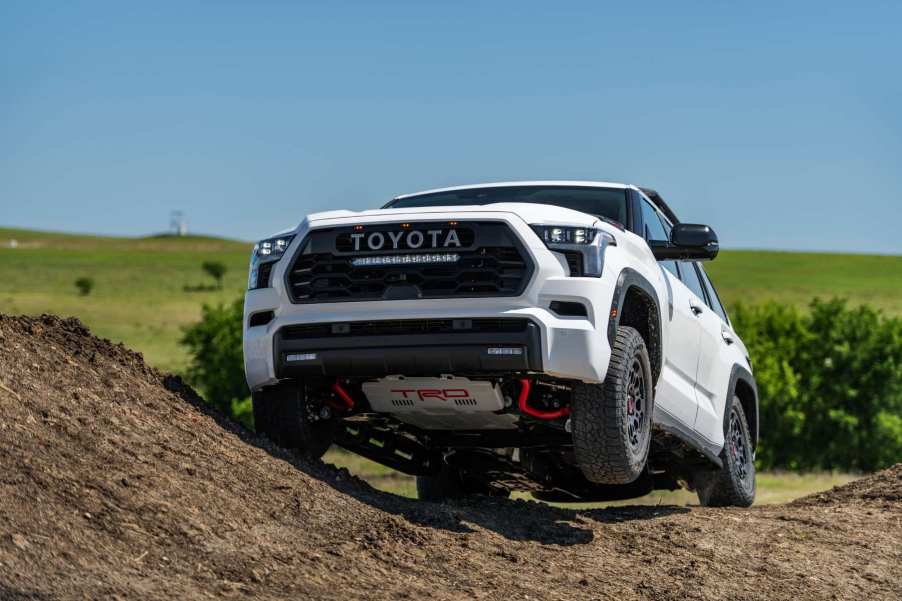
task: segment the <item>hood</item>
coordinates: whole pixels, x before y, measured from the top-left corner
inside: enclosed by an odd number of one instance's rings
[[[429,219],[432,214],[437,219],[441,219],[458,217],[477,218],[480,213],[505,213],[512,214],[529,224],[567,225],[588,227],[600,222],[596,216],[556,206],[531,203],[493,203],[495,204],[436,207],[425,207],[390,209],[375,209],[356,212],[346,210],[328,211],[309,215],[307,219],[313,227],[321,226],[323,221],[332,221],[359,220],[367,222],[374,222],[378,220]]]

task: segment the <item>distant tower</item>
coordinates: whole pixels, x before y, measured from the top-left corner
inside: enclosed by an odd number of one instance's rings
[[[184,213],[181,211],[172,211],[170,215],[170,231],[173,235],[180,236],[186,236],[188,232],[188,225]]]

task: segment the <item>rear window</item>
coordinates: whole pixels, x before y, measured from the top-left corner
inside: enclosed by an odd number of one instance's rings
[[[384,208],[402,208],[483,205],[507,202],[517,202],[552,205],[566,208],[626,224],[627,189],[577,186],[505,186],[503,187],[471,188],[411,196],[393,200],[387,204]]]

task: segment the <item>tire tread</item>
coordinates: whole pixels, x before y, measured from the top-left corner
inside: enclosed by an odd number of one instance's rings
[[[721,455],[723,466],[720,470],[706,476],[698,487],[697,492],[700,504],[707,507],[748,507],[753,504],[756,490],[754,462],[752,460],[750,472],[752,486],[748,487],[743,486],[739,480],[727,448],[729,433],[727,426],[725,434],[725,443]],[[751,450],[748,424],[744,411],[737,397],[733,397],[731,406],[727,406],[727,411],[736,411],[740,420],[747,444]]]
[[[644,340],[635,328],[620,325],[617,330],[606,378],[602,385],[582,384],[574,387],[573,406],[573,440],[577,463],[588,480],[601,484],[627,484],[636,480],[643,471],[648,454],[649,444],[637,456],[632,452],[625,427],[627,406],[624,400],[628,382],[625,378],[635,356],[639,355],[646,373],[647,410],[650,420],[653,410],[654,385],[651,380],[650,362]],[[650,443],[650,434],[645,441]]]

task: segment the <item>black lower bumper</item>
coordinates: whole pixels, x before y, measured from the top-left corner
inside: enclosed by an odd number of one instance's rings
[[[436,376],[441,374],[474,375],[509,374],[513,372],[542,372],[540,328],[534,323],[525,319],[493,320],[493,323],[505,322],[504,327],[494,328],[486,327],[477,320],[431,320],[429,326],[446,321],[454,327],[420,327],[422,320],[382,322],[353,322],[349,324],[319,324],[314,328],[305,329],[290,326],[279,329],[274,338],[274,358],[278,378],[322,376],[349,377],[378,377],[397,374],[412,376]],[[407,328],[397,326],[404,323],[417,324]]]

